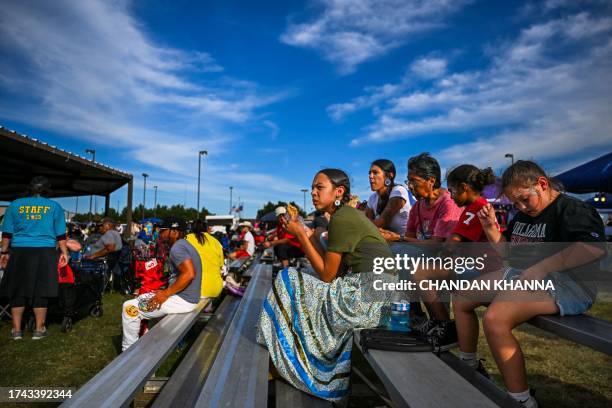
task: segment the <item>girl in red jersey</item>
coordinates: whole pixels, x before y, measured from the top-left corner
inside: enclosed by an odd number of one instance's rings
[[[495,182],[495,175],[490,167],[481,170],[474,166],[469,164],[465,164],[457,167],[450,171],[447,176],[447,181],[448,189],[453,199],[458,207],[465,207],[451,235],[447,240],[458,242],[488,242],[487,237],[477,216],[479,211],[488,204],[487,200],[480,195],[485,186]]]
[[[484,187],[495,182],[495,176],[491,168],[480,169],[470,164],[465,164],[452,169],[447,175],[447,182],[448,190],[456,204],[464,209],[451,234],[447,239],[447,243],[488,243],[488,238],[477,215],[482,208],[488,205],[488,201],[481,195]],[[467,270],[458,277],[464,279],[471,279],[481,273],[495,271],[502,267],[502,261],[498,254],[489,244],[464,246],[462,253],[465,256],[481,256],[486,253],[487,259],[483,270]]]

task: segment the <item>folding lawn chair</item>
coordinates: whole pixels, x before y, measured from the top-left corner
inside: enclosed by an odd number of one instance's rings
[[[0,304],[0,319],[1,321],[3,317],[7,317],[9,319],[13,318],[10,312],[10,304],[8,303],[5,304]]]

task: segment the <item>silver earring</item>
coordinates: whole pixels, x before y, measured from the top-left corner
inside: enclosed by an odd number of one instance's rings
[[[341,203],[341,201],[337,199],[338,200],[335,200],[334,204],[336,207],[340,207]]]
[[[391,180],[387,178],[388,179],[385,179],[384,185],[388,187],[389,186],[391,185]]]

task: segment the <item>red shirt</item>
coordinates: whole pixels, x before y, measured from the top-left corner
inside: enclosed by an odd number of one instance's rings
[[[290,234],[280,225],[279,224],[276,228],[276,232],[278,240],[279,239],[288,239],[288,243],[293,246],[301,249],[302,248],[300,242],[298,241],[294,235]]]
[[[464,209],[453,231],[453,233],[461,236],[471,242],[487,242],[488,240],[480,222],[477,216],[477,214],[482,208],[488,204],[487,200],[482,197],[480,197]]]
[[[474,242],[488,242],[487,237],[478,218],[477,214],[482,208],[488,204],[486,199],[480,197],[471,204],[466,207],[462,213],[452,233],[459,235],[469,241]],[[480,256],[479,254],[483,253],[487,254],[487,258],[483,272],[489,272],[497,270],[503,266],[501,258],[494,248],[487,245],[485,248],[481,247],[477,248],[469,248],[468,252],[473,251],[475,256]]]

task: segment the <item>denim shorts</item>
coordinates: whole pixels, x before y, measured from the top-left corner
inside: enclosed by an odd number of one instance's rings
[[[570,315],[578,315],[584,313],[593,305],[593,301],[584,289],[569,276],[565,274],[557,272],[552,272],[544,279],[552,282],[554,289],[548,289],[547,291],[554,300],[559,309],[561,316]],[[504,270],[502,279],[509,280],[517,279],[521,274],[523,270],[509,267]]]
[[[472,280],[483,275],[483,273],[482,272],[478,270],[473,268],[474,269],[466,269],[463,273],[459,274],[460,273],[456,273],[457,279]]]

